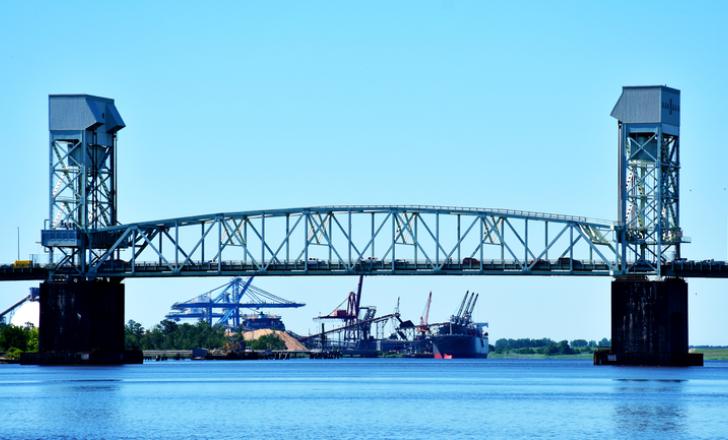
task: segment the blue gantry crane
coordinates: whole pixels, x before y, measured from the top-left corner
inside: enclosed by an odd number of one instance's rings
[[[241,316],[240,309],[246,309],[258,310],[264,308],[297,308],[305,306],[305,304],[290,301],[252,285],[253,277],[246,278],[236,277],[229,282],[184,302],[173,304],[171,312],[167,314],[165,318],[177,321],[181,319],[188,319],[205,320],[209,325],[220,324],[228,327],[237,328],[241,327]]]
[[[19,301],[15,303],[5,310],[0,312],[0,323],[10,324],[12,317],[17,310],[21,306],[27,301],[34,301],[34,302],[39,300],[39,288],[35,287],[31,287],[28,295],[24,297]]]

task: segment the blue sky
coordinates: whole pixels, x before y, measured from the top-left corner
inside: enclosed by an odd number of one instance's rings
[[[21,254],[42,253],[37,241],[47,210],[47,95],[51,93],[90,93],[114,98],[127,124],[119,139],[119,211],[122,222],[224,211],[326,204],[434,204],[523,209],[614,219],[616,215],[616,123],[609,115],[623,85],[663,84],[682,89],[682,228],[692,241],[682,252],[691,259],[724,258],[728,255],[728,179],[724,170],[728,160],[722,129],[728,115],[726,7],[719,3],[611,2],[435,2],[220,2],[213,6],[195,2],[75,2],[53,3],[7,2],[0,17],[0,128],[4,143],[0,177],[0,261],[11,262],[16,256],[16,226],[21,226]],[[490,322],[492,337],[600,338],[609,334],[609,279],[505,278],[383,278],[365,279],[365,300],[385,312],[401,297],[403,314],[419,318],[428,291],[433,290],[433,319],[446,319],[467,289],[482,293],[475,318]],[[316,327],[310,316],[331,310],[357,282],[352,278],[256,279],[256,285],[309,306],[283,315],[290,328],[303,332]],[[127,281],[127,316],[150,325],[160,320],[171,304],[223,283],[223,279]],[[728,344],[728,323],[720,316],[728,307],[728,281],[690,280],[690,341],[694,344]],[[24,294],[31,283],[0,283],[0,308]]]

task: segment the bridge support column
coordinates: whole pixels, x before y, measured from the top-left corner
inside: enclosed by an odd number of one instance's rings
[[[140,351],[125,351],[124,336],[124,284],[116,280],[96,280],[92,281],[75,280],[62,282],[48,281],[41,283],[40,291],[39,352],[24,355],[20,363],[33,364],[109,364],[142,363],[142,355]]]
[[[683,279],[673,278],[659,281],[651,281],[644,279],[616,279],[612,282],[611,293],[611,350],[595,352],[594,364],[661,366],[703,366],[703,354],[688,354],[688,293],[687,284]]]

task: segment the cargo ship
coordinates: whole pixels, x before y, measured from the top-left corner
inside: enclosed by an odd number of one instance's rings
[[[472,321],[472,313],[478,298],[478,294],[466,292],[457,314],[451,316],[449,322],[433,325],[433,332],[431,338],[433,349],[434,358],[450,359],[455,358],[487,358],[489,346],[487,327],[488,323],[476,323]]]
[[[282,331],[286,330],[284,323],[282,321],[280,316],[261,312],[256,313],[258,314],[249,314],[243,315],[242,326],[243,330],[248,331],[252,331],[262,329],[268,329]]]

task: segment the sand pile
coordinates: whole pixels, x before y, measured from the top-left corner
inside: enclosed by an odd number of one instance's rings
[[[285,343],[287,351],[308,351],[308,349],[299,341],[284,331],[268,329],[260,329],[258,330],[242,332],[243,337],[245,341],[252,341],[267,335],[274,334],[280,338]]]

